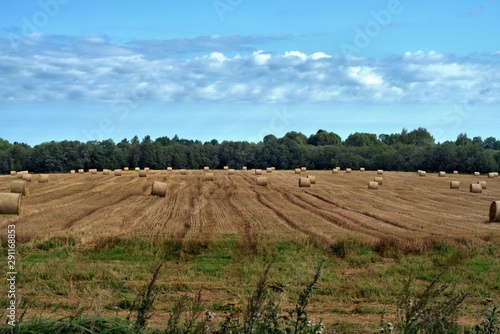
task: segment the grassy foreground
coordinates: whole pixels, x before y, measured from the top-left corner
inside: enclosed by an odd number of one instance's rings
[[[45,240],[35,239],[18,240],[18,321],[15,333],[207,333],[213,330],[224,332],[260,332],[284,333],[287,327],[291,332],[314,333],[322,324],[323,332],[352,333],[374,333],[391,321],[401,333],[403,326],[408,326],[413,315],[417,327],[432,319],[438,321],[443,314],[419,322],[423,315],[437,309],[447,312],[448,333],[489,333],[484,319],[490,319],[492,333],[497,333],[494,306],[500,303],[500,246],[494,242],[475,244],[467,242],[428,240],[422,248],[406,254],[395,243],[383,242],[373,245],[349,237],[329,247],[319,248],[306,238],[289,240],[256,238],[243,242],[230,233],[217,240],[180,240],[168,239],[145,240],[133,238],[104,238],[88,245],[69,237],[54,237]],[[7,298],[0,298],[0,305],[6,318]],[[5,325],[0,332],[9,333],[13,328]],[[6,284],[2,284],[0,294],[7,295]],[[421,305],[421,310],[413,309],[409,305]]]

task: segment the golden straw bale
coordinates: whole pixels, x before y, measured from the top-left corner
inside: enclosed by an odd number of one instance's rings
[[[377,170],[377,175],[383,175],[384,171],[380,169]]]
[[[40,174],[38,179],[38,183],[48,183],[49,181],[49,175],[44,174]]]
[[[206,165],[203,169],[205,170],[203,171],[209,171],[209,167],[207,166]]]
[[[167,184],[163,182],[155,181],[154,181],[152,186],[151,195],[162,197],[165,197],[166,195],[167,188]]]
[[[110,170],[108,169],[104,169],[103,171],[103,175],[109,175]]]
[[[333,175],[334,174],[338,174],[339,172],[339,170],[335,168],[333,169],[332,170]]]
[[[255,169],[255,175],[262,175],[262,170],[260,169]]]
[[[419,176],[424,177],[426,176],[426,171],[421,170],[419,174]]]
[[[374,182],[376,182],[380,185],[383,185],[383,177],[374,177]]]
[[[459,173],[459,172],[455,170],[456,171],[453,171],[454,176],[455,175],[458,175]]]
[[[500,222],[500,201],[493,201],[490,207],[489,218],[491,223],[492,222]]]
[[[234,175],[235,171],[234,169],[228,169],[228,175]]]
[[[267,166],[266,171],[268,173],[270,173],[274,170],[272,168],[268,167]]]
[[[245,171],[248,169],[246,168],[248,167],[244,166],[243,165],[242,170],[246,170]]]
[[[10,171],[10,175],[12,176],[16,176],[17,174],[17,172],[15,171]]]
[[[316,184],[316,176],[310,175],[309,175],[306,177],[310,179],[310,183],[312,184]]]
[[[268,178],[266,177],[260,176],[256,178],[256,184],[260,186],[267,186],[268,184]]]
[[[84,174],[84,169],[78,169],[78,173],[80,174]]]
[[[23,195],[26,196],[28,195],[28,184],[26,181],[22,180],[16,180],[11,183],[11,193],[18,193]]]
[[[139,177],[146,177],[147,175],[147,171],[145,170],[140,170],[139,173]]]
[[[123,171],[129,171],[129,167],[125,167],[124,166]]]
[[[450,181],[450,189],[459,189],[460,187],[460,181]]]
[[[295,168],[294,173],[297,174],[301,174],[301,169],[299,168]]]
[[[438,176],[441,177],[445,177],[446,176],[446,172],[442,171],[439,171]]]
[[[379,183],[374,181],[370,181],[368,184],[368,189],[374,189],[374,190],[379,188]]]
[[[310,187],[311,185],[311,180],[309,178],[305,177],[300,177],[299,180],[299,187]]]
[[[140,167],[135,167],[134,170],[138,172],[141,170]]]
[[[114,176],[121,176],[122,174],[122,170],[120,169],[115,169],[114,172]]]
[[[180,175],[186,175],[187,173],[186,169],[180,169]]]
[[[70,170],[71,175],[72,174],[75,174],[76,173],[75,170]]]
[[[204,176],[204,180],[207,181],[214,181],[214,174],[212,173],[206,173]]]
[[[482,193],[482,188],[480,184],[471,184],[470,187],[470,192],[473,193]]]
[[[305,171],[308,169],[305,167],[301,167],[301,169],[300,167],[301,171]]]
[[[488,178],[495,178],[495,173],[491,172],[489,173],[488,174]]]
[[[480,172],[474,172],[474,176],[480,176]]]
[[[346,168],[346,173],[351,173],[352,172],[352,168]]]
[[[227,166],[223,166],[223,170],[227,171],[228,169],[229,171],[229,167]]]
[[[150,170],[150,168],[148,167],[144,167],[144,170],[147,172],[151,171]]]
[[[363,167],[361,167],[360,170],[360,172],[365,172],[365,168]]]
[[[27,173],[21,175],[24,175],[22,176],[23,180],[28,181],[26,182],[31,182],[32,180],[32,175]]]
[[[21,215],[21,209],[22,195],[18,193],[0,193],[0,214],[4,214]]]
[[[169,166],[168,168],[167,166],[167,171],[169,172],[173,171],[173,168]]]
[[[482,190],[483,189],[486,189],[487,188],[487,184],[486,181],[477,181],[477,184],[481,185]]]

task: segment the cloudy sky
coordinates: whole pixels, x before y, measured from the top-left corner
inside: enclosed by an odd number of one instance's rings
[[[150,135],[154,138],[165,135],[205,141],[210,139],[259,141],[269,133],[279,136],[293,130],[309,135],[320,129],[336,132],[344,139],[352,132],[393,133],[425,126],[438,141],[453,140],[462,132],[475,136],[500,138],[500,0],[471,0],[443,1],[419,0],[317,0],[309,1],[287,0],[105,0],[5,0],[0,2],[0,138],[34,145],[45,141],[122,139]]]

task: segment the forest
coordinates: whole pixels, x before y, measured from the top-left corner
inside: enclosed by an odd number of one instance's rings
[[[5,174],[12,170],[26,170],[37,173],[48,173],[67,172],[74,169],[140,167],[149,167],[153,169],[166,169],[166,167],[196,169],[208,166],[213,169],[229,166],[236,169],[246,166],[250,168],[262,168],[273,166],[279,169],[292,169],[303,165],[310,169],[330,169],[336,167],[357,169],[361,167],[397,171],[415,171],[419,169],[429,171],[452,171],[457,170],[463,173],[499,171],[500,167],[500,141],[493,137],[486,138],[476,137],[470,138],[464,133],[459,134],[455,141],[436,143],[434,137],[423,127],[410,131],[404,129],[399,133],[390,134],[352,133],[344,140],[335,133],[320,129],[308,137],[301,132],[290,131],[280,138],[273,135],[267,135],[258,143],[242,141],[223,141],[219,143],[216,139],[205,142],[165,136],[154,139],[147,135],[141,140],[136,136],[129,140],[124,139],[117,143],[110,139],[101,141],[51,141],[32,146],[17,142],[12,143],[0,138],[0,174]]]

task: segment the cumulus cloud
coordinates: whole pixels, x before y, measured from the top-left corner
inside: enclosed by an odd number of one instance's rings
[[[38,34],[16,40],[0,39],[0,101],[34,101],[57,100],[100,101],[114,102],[121,101],[167,101],[275,102],[293,103],[338,102],[387,103],[401,102],[412,103],[455,103],[459,101],[475,101],[479,103],[499,103],[500,97],[496,92],[500,91],[500,59],[498,53],[465,57],[457,57],[433,51],[408,51],[399,57],[385,58],[367,58],[332,55],[319,51],[310,54],[294,49],[281,54],[253,49],[249,46],[252,40],[281,37],[237,36],[209,36],[191,40],[135,41],[119,44],[102,35],[77,37],[65,36],[46,36]]]

